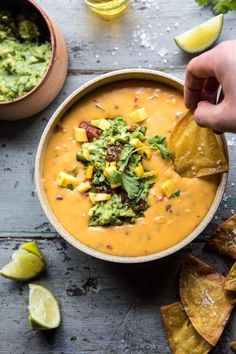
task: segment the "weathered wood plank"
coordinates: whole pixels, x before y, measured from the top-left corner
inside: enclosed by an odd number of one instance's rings
[[[55,1],[39,0],[38,2],[58,21],[65,35],[69,47],[70,59],[70,70],[80,71],[84,72],[102,70],[102,71],[111,70],[116,68],[139,67],[151,67],[163,70],[168,70],[173,67],[185,67],[191,56],[184,55],[176,46],[173,40],[174,36],[214,16],[209,8],[200,9],[194,0],[182,0],[180,10],[180,3],[175,0],[169,0],[168,3],[164,0],[157,1],[151,0],[144,2],[141,0],[134,0],[128,11],[122,16],[112,21],[106,21],[95,15],[87,8],[83,1],[73,0],[59,0]],[[225,20],[224,29],[222,34],[220,40],[232,39],[235,38],[234,26],[236,18],[236,11],[225,16]],[[161,57],[158,53],[162,47],[167,49],[168,53],[165,57]]]
[[[58,330],[48,333],[29,332],[27,316],[28,290],[28,283],[17,283],[0,277],[0,304],[1,310],[0,333],[0,354],[62,353],[71,354],[76,353],[80,354],[99,353],[109,354],[138,353],[148,353],[170,354],[159,310],[160,306],[178,300],[178,280],[180,267],[187,252],[191,252],[195,255],[208,262],[217,270],[226,274],[231,262],[227,259],[202,250],[202,243],[191,245],[176,254],[162,260],[146,264],[128,265],[114,264],[101,261],[81,253],[60,240],[40,240],[39,245],[46,257],[48,265],[47,272],[34,281],[49,287],[60,301],[62,312],[62,325]],[[236,319],[233,315],[225,331],[222,339],[213,353],[223,354],[231,354],[228,345],[229,341],[233,339],[236,327]],[[0,267],[8,262],[12,253],[24,240],[0,240]],[[77,336],[77,341],[71,341],[71,336]]]
[[[34,172],[34,163],[35,155],[40,137],[51,115],[66,96],[83,83],[94,77],[94,75],[69,75],[63,90],[53,104],[44,112],[30,119],[12,123],[0,121],[0,178],[1,182],[0,187],[1,202],[0,215],[0,236],[28,237],[33,236],[55,237],[56,233],[45,216],[41,208],[36,195],[33,176]],[[222,220],[228,217],[236,208],[236,186],[231,184],[235,182],[236,166],[235,162],[236,146],[236,138],[229,134],[228,137],[230,145],[229,147],[231,163],[231,168],[228,185],[226,192],[227,200],[223,201],[217,213],[218,219],[214,219],[206,232],[211,230]],[[174,75],[183,78],[185,72],[181,71],[174,71]]]

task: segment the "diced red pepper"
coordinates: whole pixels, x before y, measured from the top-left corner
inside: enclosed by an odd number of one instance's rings
[[[79,127],[85,129],[86,131],[87,136],[89,141],[92,141],[93,139],[97,139],[99,138],[101,134],[101,130],[98,128],[92,126],[90,122],[91,121],[82,121],[79,125]]]

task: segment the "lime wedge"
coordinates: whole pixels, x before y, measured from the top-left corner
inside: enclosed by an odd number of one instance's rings
[[[30,252],[42,259],[44,262],[44,258],[43,255],[36,242],[27,242],[20,246],[20,248],[21,248],[28,251],[29,252]]]
[[[37,329],[45,330],[57,328],[60,324],[61,318],[59,306],[57,301],[51,292],[45,287],[40,285],[34,284],[29,284],[29,290],[30,288],[29,297],[29,318],[30,324],[32,329],[39,328]]]
[[[200,25],[193,28],[175,37],[174,39],[178,47],[184,51],[190,53],[196,53],[201,52],[209,48],[218,38],[221,32],[223,26],[224,18],[223,14],[221,14],[205,22]]]
[[[13,253],[12,257],[12,261],[3,267],[0,271],[0,275],[10,279],[19,281],[23,281],[31,279],[35,277],[42,272],[45,268],[45,262],[40,258],[34,254],[23,249],[19,248],[16,252]]]

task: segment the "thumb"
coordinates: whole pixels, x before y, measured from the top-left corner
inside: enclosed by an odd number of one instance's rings
[[[214,130],[220,131],[225,131],[226,127],[224,127],[224,122],[223,107],[222,103],[220,104],[214,105],[207,101],[200,101],[194,113],[195,120],[198,125],[202,127],[206,127],[211,128]]]

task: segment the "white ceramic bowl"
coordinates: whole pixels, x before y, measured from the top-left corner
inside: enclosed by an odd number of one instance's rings
[[[61,236],[72,245],[81,251],[98,258],[114,262],[127,263],[138,263],[150,261],[165,257],[181,249],[192,241],[204,230],[211,220],[215,213],[219,205],[223,195],[227,181],[227,173],[222,173],[219,185],[213,202],[206,216],[196,228],[180,242],[169,248],[160,252],[148,255],[132,257],[127,257],[115,256],[103,253],[93,249],[87,246],[76,239],[62,226],[54,214],[48,202],[46,194],[44,190],[42,174],[43,170],[44,154],[51,135],[55,127],[66,112],[79,100],[87,94],[98,88],[110,83],[132,79],[145,80],[162,83],[175,88],[183,93],[183,82],[179,79],[165,73],[152,70],[140,69],[128,69],[111,72],[96,78],[83,85],[69,96],[60,106],[49,121],[41,138],[37,152],[35,168],[35,179],[38,196],[44,211],[50,222]],[[228,155],[227,146],[224,136],[218,137],[227,157]]]

